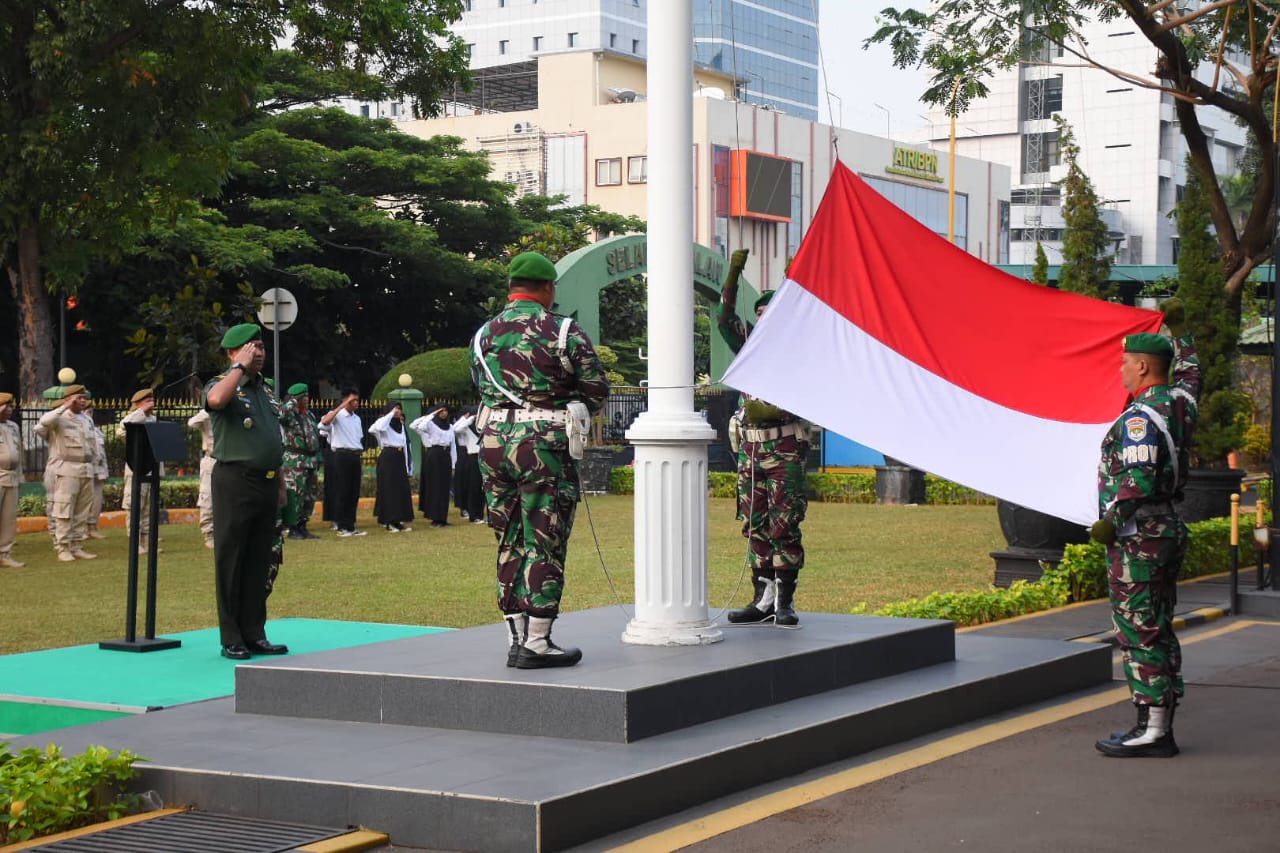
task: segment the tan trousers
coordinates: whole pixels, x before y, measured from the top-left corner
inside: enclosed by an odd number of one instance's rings
[[[53,515],[54,490],[56,478],[53,468],[46,468],[43,478],[43,484],[45,489],[46,501],[46,509],[47,527],[50,534],[56,543],[57,539],[56,524],[56,520]]]
[[[56,522],[53,534],[55,550],[61,553],[83,550],[83,545],[92,508],[93,494],[93,481],[91,477],[56,476],[49,516]]]
[[[89,523],[88,525],[90,529],[96,529],[98,525],[104,500],[104,489],[106,480],[93,479],[93,500],[91,508]]]
[[[149,484],[143,482],[141,486],[141,505],[139,511],[140,537],[147,537],[150,532],[150,512],[151,492]],[[125,470],[124,489],[122,503],[122,509],[129,511],[132,506],[132,485],[133,475],[127,466]],[[130,517],[130,532],[132,532],[132,514]]]
[[[205,539],[210,540],[213,536],[213,515],[211,481],[211,477],[216,461],[213,457],[206,455],[201,458],[200,465],[200,481],[197,504],[199,511],[199,525]]]
[[[0,557],[9,557],[16,538],[17,524],[18,485],[11,486],[0,485]]]

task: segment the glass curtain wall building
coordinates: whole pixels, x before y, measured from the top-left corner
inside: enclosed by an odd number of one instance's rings
[[[694,0],[694,24],[695,62],[732,74],[740,80],[740,96],[742,100],[771,107],[789,115],[814,121],[818,120],[818,93],[819,87],[818,0]]]

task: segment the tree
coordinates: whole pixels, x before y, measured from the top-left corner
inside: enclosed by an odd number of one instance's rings
[[[1240,330],[1239,319],[1222,287],[1223,272],[1218,245],[1209,232],[1211,220],[1203,186],[1197,174],[1190,168],[1183,196],[1176,209],[1179,243],[1177,295],[1185,305],[1189,329],[1194,337],[1202,373],[1198,423],[1195,431],[1193,453],[1199,465],[1225,468],[1227,454],[1242,445],[1251,404],[1249,396],[1233,388]]]
[[[922,99],[957,116],[989,92],[986,82],[994,70],[1011,68],[1048,43],[1056,44],[1079,65],[1099,69],[1130,84],[1168,93],[1195,171],[1203,184],[1210,218],[1220,247],[1226,292],[1237,311],[1245,280],[1257,265],[1268,262],[1274,226],[1272,204],[1276,188],[1275,148],[1268,114],[1276,80],[1276,24],[1280,13],[1262,3],[1230,0],[1201,4],[1113,0],[987,0],[940,0],[927,11],[889,8],[879,14],[880,27],[866,43],[889,43],[897,67],[927,66],[935,73]],[[1213,107],[1244,126],[1259,154],[1256,184],[1243,226],[1237,227],[1215,171],[1211,154],[1212,142],[1202,123],[1203,112]],[[1090,55],[1090,47],[1074,37],[1080,24],[1090,18],[1108,21],[1127,18],[1158,53],[1151,76],[1110,66]],[[1196,79],[1195,70],[1210,60],[1216,67],[1212,83]],[[1232,88],[1216,85],[1220,78],[1235,82]]]
[[[183,0],[82,0],[76,3],[0,3],[0,30],[6,47],[0,57],[0,249],[20,318],[19,391],[29,395],[53,382],[51,291],[74,292],[94,259],[119,256],[155,219],[168,219],[185,199],[216,193],[227,165],[227,133],[253,104],[254,91],[281,32],[289,31],[298,57],[318,69],[347,69],[349,81],[368,80],[375,68],[386,90],[410,95],[421,112],[429,112],[439,93],[466,74],[465,46],[446,29],[462,12],[460,0],[316,0],[306,3],[248,0],[231,3],[196,3]]]
[[[1111,246],[1107,227],[1100,214],[1098,197],[1091,181],[1079,165],[1079,148],[1069,125],[1059,116],[1054,116],[1059,132],[1059,148],[1067,168],[1062,184],[1064,226],[1062,260],[1058,281],[1059,290],[1102,299],[1109,278],[1111,265]]]
[[[1049,281],[1048,276],[1048,259],[1041,242],[1037,240],[1036,247],[1036,253],[1030,280],[1043,286],[1047,286]]]

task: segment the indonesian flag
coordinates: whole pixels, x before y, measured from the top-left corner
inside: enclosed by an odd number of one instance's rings
[[[822,202],[783,284],[722,381],[922,470],[1015,503],[1086,525],[1097,519],[1096,474],[1102,438],[1127,402],[1119,371],[1124,335],[1159,331],[1161,314],[1057,291],[1006,274],[947,242],[877,193],[838,162]]]

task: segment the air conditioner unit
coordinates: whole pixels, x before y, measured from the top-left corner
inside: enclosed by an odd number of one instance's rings
[[[608,87],[607,91],[609,92],[614,102],[621,103],[628,103],[635,102],[638,97],[638,93],[631,89],[623,87]]]
[[[512,132],[516,134],[528,133],[532,133],[535,129],[533,124],[528,122],[517,122],[513,125]]]

